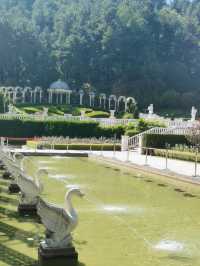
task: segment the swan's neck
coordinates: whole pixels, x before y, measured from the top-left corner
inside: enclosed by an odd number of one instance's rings
[[[69,214],[71,218],[76,219],[77,219],[77,214],[74,208],[73,207],[72,202],[72,198],[73,194],[72,193],[68,193],[66,197],[66,210],[68,214]]]

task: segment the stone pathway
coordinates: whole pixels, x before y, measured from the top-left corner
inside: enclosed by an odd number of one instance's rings
[[[194,177],[195,171],[195,163],[191,162],[173,159],[168,159],[166,164],[166,158],[154,156],[147,156],[139,154],[140,153],[136,151],[126,152],[116,152],[104,151],[103,153],[98,151],[93,151],[92,154],[102,156],[103,154],[103,157],[112,159],[116,159],[122,162],[127,162],[135,164],[141,166],[148,166],[152,168],[165,171],[167,170],[183,176],[190,177],[190,179],[197,181],[200,181],[200,164],[197,164],[197,175],[198,176]]]

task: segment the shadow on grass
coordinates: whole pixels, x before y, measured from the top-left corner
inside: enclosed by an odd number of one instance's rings
[[[37,266],[39,265],[37,260],[35,260],[32,258],[15,250],[9,248],[4,246],[5,245],[0,244],[0,261],[1,261],[11,266]]]
[[[16,239],[20,240],[24,242],[29,246],[34,247],[34,246],[38,246],[41,239],[42,239],[40,235],[35,233],[28,232],[10,225],[7,224],[0,221],[0,232],[6,234],[10,241],[11,240]],[[31,238],[31,242],[30,240]]]
[[[17,199],[7,197],[0,195],[0,202],[14,204],[12,205],[18,206],[19,202]]]
[[[0,186],[0,192],[3,193],[7,194],[8,192],[8,187],[6,187]]]
[[[20,216],[18,212],[19,211],[16,211],[10,210],[4,207],[0,206],[0,214],[1,214],[7,217],[8,218],[12,219],[16,219],[19,222],[27,222],[36,223],[40,223],[40,220],[38,216]]]
[[[11,181],[5,181],[1,179],[0,180],[0,185],[3,186],[8,186],[10,182]]]

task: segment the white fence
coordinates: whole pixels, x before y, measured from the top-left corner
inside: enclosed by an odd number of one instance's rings
[[[191,131],[190,132],[190,127],[186,128],[186,127],[181,128],[175,127],[165,128],[159,127],[155,127],[139,134],[129,138],[128,141],[128,148],[131,149],[135,148],[139,146],[140,141],[144,135],[148,134],[152,134],[169,135],[188,135]]]
[[[93,118],[77,116],[55,116],[57,115],[51,116],[35,115],[29,114],[31,115],[19,114],[0,114],[0,119],[3,120],[17,119],[22,120],[44,121],[87,121],[91,121],[99,123],[104,126],[108,126],[125,125],[132,122],[137,122],[137,120],[135,119],[125,119],[105,118]]]

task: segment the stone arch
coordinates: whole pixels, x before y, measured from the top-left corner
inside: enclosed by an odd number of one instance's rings
[[[116,110],[117,108],[117,99],[116,95],[110,95],[109,98],[109,110]]]
[[[117,101],[118,105],[118,109],[119,111],[123,111],[126,112],[127,107],[126,103],[127,105],[127,100],[125,96],[120,96],[118,99],[118,103]]]
[[[127,110],[129,113],[133,113],[137,104],[137,103],[134,97],[128,97],[127,100],[127,104],[126,102],[127,106]]]
[[[105,93],[101,93],[99,96],[99,107],[105,109],[106,109],[106,102],[107,98]]]

